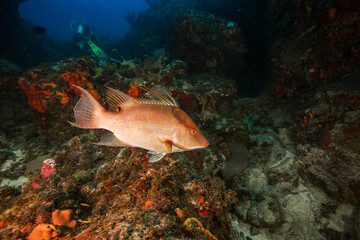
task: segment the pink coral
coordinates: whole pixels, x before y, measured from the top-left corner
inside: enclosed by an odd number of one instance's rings
[[[55,169],[56,164],[54,159],[50,158],[49,158],[45,160],[44,159],[43,164],[41,170],[41,172],[42,178],[46,180],[46,179],[54,173],[56,172],[56,167]]]

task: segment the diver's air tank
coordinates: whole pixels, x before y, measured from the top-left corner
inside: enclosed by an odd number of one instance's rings
[[[84,28],[82,24],[78,24],[76,29],[76,33],[80,34],[84,34]]]

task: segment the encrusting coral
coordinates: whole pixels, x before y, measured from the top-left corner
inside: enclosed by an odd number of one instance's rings
[[[50,240],[56,237],[60,234],[60,231],[55,229],[54,225],[50,224],[45,224],[43,223],[36,226],[36,227],[31,233],[28,238],[28,240]]]
[[[208,230],[204,228],[202,224],[197,218],[193,217],[189,217],[184,221],[183,225],[187,231],[194,233],[195,232],[202,233],[201,238],[202,240],[204,236],[206,239],[217,240],[217,238]],[[185,216],[184,215],[183,211],[176,207],[175,212],[180,219],[181,220],[183,220]]]
[[[84,60],[71,63],[72,68],[69,65],[59,66],[63,68],[59,71],[64,73],[60,75],[54,68],[42,69],[35,69],[29,71],[19,78],[18,82],[19,88],[28,96],[28,103],[32,108],[38,112],[43,113],[47,111],[56,112],[53,108],[53,104],[59,103],[62,105],[67,105],[72,102],[73,96],[81,93],[74,85],[85,88],[95,99],[99,100],[100,98],[97,92],[93,90],[93,86],[89,81],[90,75],[89,73],[90,69],[83,64]],[[84,69],[79,71],[79,64]]]
[[[56,210],[52,212],[52,218],[53,224],[46,224],[42,223],[36,226],[34,230],[30,233],[29,238],[29,240],[50,240],[61,235],[62,236],[64,236],[68,234],[68,233],[72,233],[72,229],[76,228],[77,222],[73,218],[73,214],[72,210]]]
[[[56,211],[52,212],[52,220],[54,225],[63,226],[65,226],[71,228],[75,228],[77,224],[76,220],[73,219],[73,214],[72,210],[54,210]]]

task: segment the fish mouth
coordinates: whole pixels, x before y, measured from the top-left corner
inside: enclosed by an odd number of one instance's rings
[[[192,150],[199,149],[207,147],[210,143],[206,140],[207,141],[203,144],[199,143],[199,145],[187,147],[178,145],[179,144],[175,144],[173,145],[180,149],[184,151],[188,151]]]
[[[209,145],[208,141],[206,144],[202,145],[195,146],[189,147],[183,148],[187,150],[192,150],[204,148],[208,146]]]
[[[201,146],[201,148],[204,148],[210,145],[210,144],[207,140],[206,138],[204,142]]]

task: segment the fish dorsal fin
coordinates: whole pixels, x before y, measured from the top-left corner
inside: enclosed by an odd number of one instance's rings
[[[110,108],[110,110],[115,111],[119,111],[122,105],[126,104],[127,103],[134,102],[146,104],[152,104],[163,105],[174,106],[178,107],[178,106],[175,100],[167,91],[163,90],[167,97],[164,96],[155,91],[143,86],[137,86],[140,88],[148,92],[152,95],[156,97],[158,99],[146,98],[136,98],[129,96],[126,94],[120,91],[110,88],[108,88],[107,94],[106,98]]]
[[[163,105],[169,105],[179,107],[177,102],[176,101],[171,95],[169,92],[159,85],[156,85],[152,88],[156,88],[160,89],[163,94],[155,90],[148,88],[149,87],[137,86],[141,89],[142,89],[156,98],[157,101],[161,101],[162,103],[166,103]]]
[[[107,102],[109,105],[110,110],[115,111],[119,111],[120,107],[125,104],[131,102],[135,102],[135,98],[132,97],[127,95],[124,93],[118,90],[116,90],[112,88],[108,88],[107,93],[107,97],[106,95]]]

